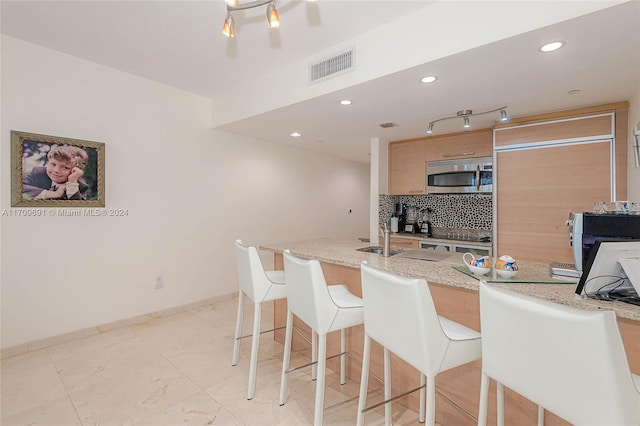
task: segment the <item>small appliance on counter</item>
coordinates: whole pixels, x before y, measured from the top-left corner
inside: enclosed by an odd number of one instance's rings
[[[431,230],[431,223],[429,219],[429,214],[432,210],[428,208],[425,208],[421,210],[422,214],[422,223],[420,229],[420,233],[424,235],[425,236],[429,237],[432,235]]]
[[[570,244],[573,248],[575,267],[576,271],[582,271],[590,252],[596,241],[625,241],[629,240],[640,239],[640,215],[595,214],[593,213],[578,213],[572,212],[566,222],[569,232],[569,240]]]
[[[391,232],[394,233],[398,233],[399,231],[399,221],[398,217],[394,216],[390,218],[390,224]]]
[[[418,207],[412,206],[406,207],[406,214],[404,227],[402,228],[405,233],[410,233],[415,234],[420,232],[420,228],[418,214],[419,210]]]
[[[394,218],[397,218],[397,230],[394,232],[400,232],[404,231],[405,226],[406,214],[406,208],[405,204],[401,203],[395,203],[395,211],[393,215]],[[392,219],[392,227],[394,226],[394,222]]]

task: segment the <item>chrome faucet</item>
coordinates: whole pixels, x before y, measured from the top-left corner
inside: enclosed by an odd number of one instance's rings
[[[390,231],[386,223],[384,223],[383,234],[383,256],[385,257],[389,257],[390,255]]]

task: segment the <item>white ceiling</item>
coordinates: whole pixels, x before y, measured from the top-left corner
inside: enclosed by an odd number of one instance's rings
[[[221,126],[221,130],[279,143],[294,144],[361,162],[368,162],[370,139],[398,140],[425,136],[427,122],[467,109],[478,112],[507,105],[511,117],[630,99],[640,88],[640,1],[633,1],[444,58],[331,93]],[[278,7],[282,26],[277,30],[267,30],[263,7],[235,14],[236,38],[230,41],[220,34],[225,8],[224,1],[8,1],[1,2],[1,29],[4,34],[211,98],[238,82],[247,81],[276,72],[284,64],[296,62],[434,3],[429,1],[324,1],[316,3],[279,0]],[[542,43],[558,39],[566,41],[565,48],[550,54],[541,54],[537,50]],[[436,124],[434,133],[462,131],[460,120],[450,120]],[[490,127],[498,115],[488,114],[472,118],[472,128]],[[438,75],[438,80],[429,86],[417,82],[425,74]],[[353,106],[343,107],[337,103],[344,96],[354,100]],[[303,137],[293,141],[288,135],[293,129],[302,132]],[[399,126],[384,130],[377,125],[391,121]],[[581,90],[578,94],[568,95],[574,89]]]

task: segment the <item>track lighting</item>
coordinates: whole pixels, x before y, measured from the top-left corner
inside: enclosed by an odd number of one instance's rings
[[[223,25],[222,34],[229,38],[231,38],[235,37],[235,27],[233,18],[230,12],[228,12]]]
[[[234,22],[232,12],[249,9],[266,5],[267,7],[266,13],[267,17],[267,23],[269,28],[277,28],[280,26],[280,22],[278,12],[276,8],[276,0],[258,0],[244,3],[239,0],[225,0],[227,11],[227,16],[224,22],[222,32],[226,37],[233,38],[235,35]],[[310,2],[315,0],[306,0]]]
[[[464,110],[457,111],[456,115],[442,118],[429,122],[427,130],[428,135],[433,133],[433,128],[435,123],[446,120],[458,118],[463,118],[463,128],[470,128],[470,121],[469,117],[476,115],[481,115],[493,112],[499,111],[500,115],[500,121],[504,122],[508,120],[508,115],[506,111],[506,106],[482,112],[475,113],[471,110],[464,109]]]
[[[277,11],[273,2],[272,2],[268,4],[267,9],[267,15],[268,27],[271,28],[278,28],[280,25],[279,17]]]

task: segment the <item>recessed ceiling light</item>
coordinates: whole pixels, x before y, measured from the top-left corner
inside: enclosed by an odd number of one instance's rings
[[[289,134],[292,137],[297,138],[302,136],[302,134],[301,133],[296,131],[297,132],[293,132]]]
[[[568,92],[569,95],[575,95],[580,93],[582,91],[579,89],[573,89]]]
[[[554,51],[562,47],[565,43],[562,41],[557,41],[549,43],[548,43],[542,46],[539,50],[542,52],[549,52]]]
[[[342,105],[351,105],[352,103],[352,101],[347,99],[343,100],[341,100],[340,103]]]
[[[420,81],[423,83],[431,83],[437,80],[437,77],[433,76],[425,76],[427,77],[423,77]]]

